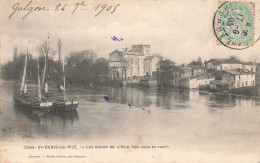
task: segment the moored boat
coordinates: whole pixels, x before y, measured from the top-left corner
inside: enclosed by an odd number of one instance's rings
[[[21,85],[20,92],[15,92],[13,98],[16,106],[17,106],[23,110],[31,110],[35,112],[35,111],[39,111],[41,113],[38,115],[43,115],[48,113],[52,108],[53,107],[53,103],[50,101],[46,100],[42,100],[41,95],[40,87],[39,68],[39,59],[38,62],[38,98],[37,96],[32,94],[32,95],[27,92],[27,83],[26,85],[27,69],[28,52],[28,48],[27,47],[27,52],[25,57],[25,61],[22,79]]]
[[[61,86],[60,84],[60,89],[62,92],[62,97],[57,97],[48,93],[47,91],[45,93],[47,99],[51,99],[53,102],[54,110],[59,111],[57,112],[65,111],[63,112],[71,111],[75,111],[77,109],[79,102],[79,101],[74,99],[71,97],[67,98],[66,95],[66,84],[65,73],[64,62],[64,58],[63,56],[62,63],[62,71],[63,81]],[[49,89],[45,89],[47,90],[48,90]],[[60,46],[59,49],[60,50]],[[60,53],[60,51],[58,52]]]
[[[21,108],[22,109],[29,110],[33,110],[31,111],[37,110],[45,114],[47,114],[53,107],[53,103],[49,101],[39,101],[38,98],[32,96],[31,98],[29,94],[20,94],[18,93],[14,95],[14,99],[15,105]]]
[[[54,105],[53,105],[55,110],[58,111],[75,111],[77,109],[79,102],[78,100],[65,100],[61,99],[63,100],[58,100],[54,101]]]

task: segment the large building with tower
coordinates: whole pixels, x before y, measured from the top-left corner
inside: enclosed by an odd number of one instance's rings
[[[111,79],[126,79],[135,77],[139,77],[147,75],[152,75],[153,70],[155,72],[158,65],[158,61],[159,61],[158,57],[156,56],[151,55],[151,49],[150,45],[138,44],[140,45],[132,45],[132,49],[125,48],[123,51],[115,50],[109,54],[109,75]]]

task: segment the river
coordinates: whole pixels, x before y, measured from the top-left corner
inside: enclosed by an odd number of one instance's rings
[[[1,103],[0,130],[1,140],[8,140],[17,138],[30,139],[40,138],[47,139],[82,139],[89,140],[100,139],[127,140],[127,138],[138,137],[145,139],[167,142],[181,148],[187,146],[194,149],[201,148],[204,150],[212,149],[219,150],[229,150],[254,152],[259,151],[260,133],[260,100],[246,97],[230,95],[216,95],[205,92],[200,92],[196,90],[159,90],[155,88],[147,89],[142,89],[134,87],[113,87],[107,86],[86,88],[77,86],[69,88],[68,93],[74,96],[80,102],[76,112],[62,115],[58,114],[50,114],[43,117],[39,117],[26,113],[22,110],[14,106],[13,95],[13,91],[20,86],[13,81],[7,81],[1,80]],[[104,96],[108,97],[109,101],[104,100]]]

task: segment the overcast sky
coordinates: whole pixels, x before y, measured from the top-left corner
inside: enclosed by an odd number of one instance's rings
[[[42,42],[46,41],[49,35],[50,46],[57,51],[57,40],[59,37],[62,41],[62,54],[66,56],[72,51],[79,51],[87,49],[93,50],[101,57],[108,58],[109,53],[116,49],[120,50],[126,47],[130,48],[132,44],[137,44],[141,43],[151,45],[151,49],[152,53],[158,53],[178,63],[186,63],[196,59],[200,56],[203,61],[212,58],[219,58],[228,57],[232,55],[237,56],[245,61],[260,55],[260,41],[253,46],[245,50],[232,50],[220,45],[216,45],[216,39],[213,32],[212,24],[214,13],[217,8],[217,1],[211,0],[205,0],[193,2],[188,0],[184,1],[150,1],[146,0],[142,1],[124,1],[120,2],[116,1],[86,1],[87,6],[87,10],[77,10],[72,16],[73,4],[83,1],[48,1],[44,0],[38,1],[34,0],[31,6],[45,6],[50,9],[48,12],[32,12],[24,19],[21,18],[28,12],[22,11],[16,12],[10,20],[8,16],[13,12],[12,7],[17,1],[12,1],[3,0],[1,11],[1,63],[4,63],[12,59],[14,46],[18,46],[18,51],[25,51],[30,39],[29,50],[34,56],[38,56],[37,47]],[[116,10],[113,14],[103,11],[99,16],[95,17],[96,12],[92,9],[100,3],[115,6],[120,3]],[[256,8],[255,27],[255,37],[257,38],[260,34],[259,18],[260,12]],[[58,2],[66,2],[67,4],[65,11],[53,11]],[[119,42],[111,39],[112,35],[125,39]],[[30,1],[22,0],[19,5],[23,7]],[[257,8],[260,4],[256,4]]]

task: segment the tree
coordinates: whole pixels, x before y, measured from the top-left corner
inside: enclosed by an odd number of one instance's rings
[[[21,79],[24,66],[25,62],[25,55],[27,55],[23,52],[20,52],[16,59],[12,61],[7,62],[7,63],[2,66],[2,74],[3,78],[10,79]],[[33,65],[34,63],[34,61],[31,54],[28,54],[27,75],[27,80],[34,80],[34,71],[35,69]]]
[[[98,84],[105,79],[106,75],[107,76],[109,72],[109,63],[107,59],[103,58],[98,58],[95,62],[91,67],[92,76],[93,78],[92,77],[92,82],[96,83],[97,84]]]
[[[38,50],[40,58],[40,63],[44,62],[43,63],[43,69],[41,86],[41,90],[45,89],[44,88],[44,86],[46,81],[45,77],[46,78],[46,71],[48,71],[49,69],[47,70],[47,67],[49,67],[48,62],[49,64],[49,60],[53,60],[53,56],[54,56],[56,52],[51,48],[50,49],[49,44],[47,41],[43,43],[38,46]],[[49,73],[48,75],[47,77],[49,77]]]
[[[85,51],[74,52],[70,52],[69,56],[66,60],[67,63],[66,68],[66,77],[70,83],[86,84],[90,84],[91,80],[92,75],[93,77],[93,72],[90,72],[94,69],[92,67],[97,57],[96,53],[94,51],[90,50],[83,50]]]
[[[202,65],[202,63],[203,65],[202,60],[200,56],[197,61],[193,61],[188,64],[190,65]]]
[[[164,58],[160,60],[158,64],[157,75],[158,84],[161,85],[170,85],[170,81],[174,78],[174,74],[173,72],[178,68],[175,63],[176,62],[174,62],[168,59]]]

